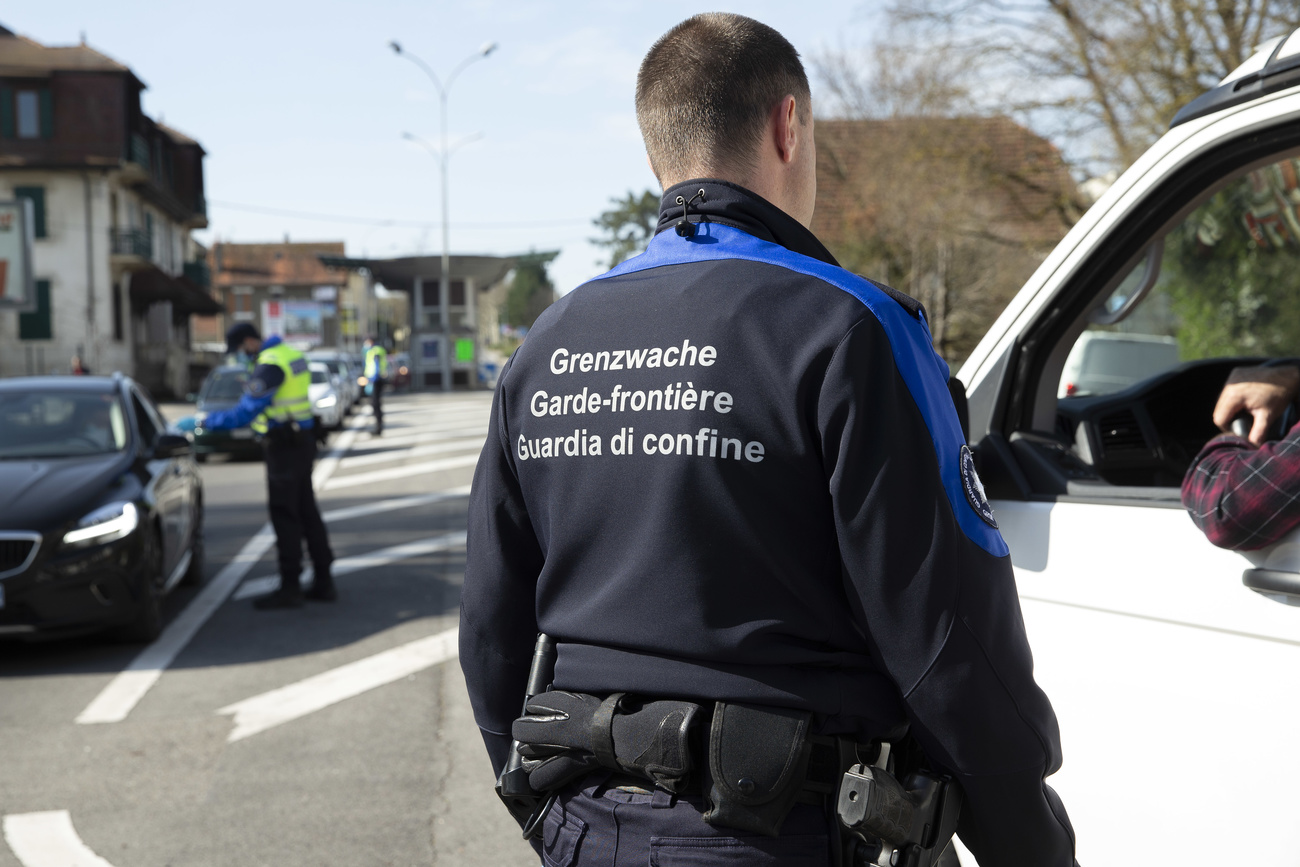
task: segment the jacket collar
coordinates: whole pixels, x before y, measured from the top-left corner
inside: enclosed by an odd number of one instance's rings
[[[683,205],[676,203],[678,195],[688,201],[701,190],[706,194],[690,203],[688,219],[692,222],[708,221],[730,226],[803,255],[838,266],[834,257],[811,232],[786,213],[758,195],[734,183],[713,179],[695,179],[675,185],[665,191],[661,200],[659,223],[655,232],[671,231],[683,214]]]

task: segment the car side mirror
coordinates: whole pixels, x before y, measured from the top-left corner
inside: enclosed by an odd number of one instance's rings
[[[183,435],[168,433],[163,433],[157,438],[152,455],[158,459],[180,457],[192,453],[192,446],[189,440]]]

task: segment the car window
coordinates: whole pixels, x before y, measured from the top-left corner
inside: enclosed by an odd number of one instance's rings
[[[310,372],[312,384],[321,384],[329,382],[329,372],[327,368],[312,365]]]
[[[1163,236],[1092,314],[1093,321],[1070,349],[1058,388],[1058,397],[1087,397],[1115,392],[1189,361],[1225,357],[1293,356],[1300,352],[1300,201],[1300,158],[1288,157],[1234,178]]]
[[[162,429],[160,422],[147,406],[139,394],[133,391],[131,395],[131,401],[142,443],[151,447],[156,441]]]
[[[0,459],[49,458],[104,454],[121,451],[127,443],[127,425],[120,401],[114,394],[103,394],[49,391],[43,389],[38,392],[6,392],[0,395]]]
[[[200,392],[200,400],[207,401],[225,401],[234,402],[239,400],[242,395],[248,378],[248,373],[242,370],[219,370],[211,373],[205,382]]]

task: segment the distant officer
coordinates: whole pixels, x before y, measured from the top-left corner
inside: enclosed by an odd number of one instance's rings
[[[334,559],[312,487],[312,470],[316,452],[312,406],[309,396],[310,374],[305,356],[274,335],[264,343],[255,327],[248,323],[238,323],[227,331],[228,351],[242,359],[256,359],[252,374],[239,403],[231,409],[208,414],[201,422],[201,427],[216,430],[251,426],[264,443],[268,486],[268,510],[276,536],[280,577],[280,588],[253,601],[256,609],[299,608],[305,598],[333,603],[338,595],[329,570]],[[314,583],[304,594],[300,582],[304,539],[314,570]]]
[[[1036,684],[1009,555],[974,468],[922,308],[913,299],[845,271],[809,230],[816,194],[814,128],[807,79],[796,51],[777,31],[744,16],[708,12],[675,26],[650,49],[637,76],[636,110],[650,162],[664,188],[657,233],[646,252],[566,295],[544,312],[501,374],[469,504],[467,565],[461,599],[460,658],[477,722],[498,773],[509,757],[512,735],[527,747],[529,783],[558,794],[539,838],[550,864],[837,864],[832,795],[847,756],[871,760],[873,742],[917,743],[933,767],[956,778],[965,794],[959,834],[984,867],[1071,867],[1075,840],[1065,809],[1045,780],[1062,762],[1058,726],[1048,699]],[[555,639],[554,686],[518,718],[538,631]]]
[[[367,385],[371,393],[372,410],[375,420],[375,436],[381,435],[383,427],[382,402],[382,393],[388,374],[388,358],[386,350],[377,341],[375,335],[369,335],[365,341],[365,352],[363,374],[367,380]]]

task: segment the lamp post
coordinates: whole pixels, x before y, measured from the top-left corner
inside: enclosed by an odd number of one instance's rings
[[[448,147],[447,136],[447,105],[450,88],[460,73],[473,62],[487,57],[498,47],[496,42],[485,43],[478,51],[461,61],[448,76],[445,85],[427,63],[404,49],[394,40],[389,43],[394,53],[413,62],[427,74],[438,92],[440,101],[440,147],[436,152],[425,142],[408,133],[404,133],[403,137],[420,143],[436,156],[440,165],[442,220],[442,250],[439,289],[439,306],[440,324],[446,341],[451,336],[447,309],[449,302],[449,220],[448,165],[451,152]],[[451,345],[444,348],[442,369],[443,389],[450,390],[450,359]]]

